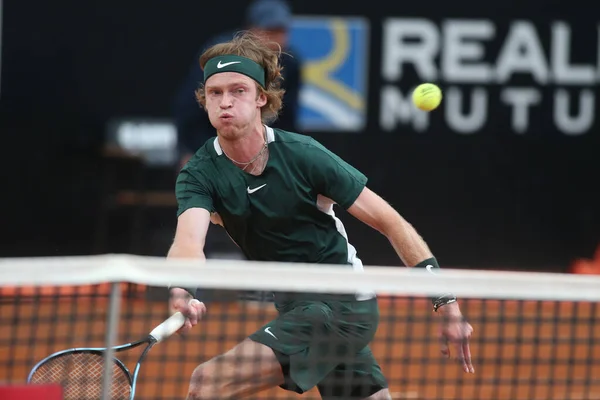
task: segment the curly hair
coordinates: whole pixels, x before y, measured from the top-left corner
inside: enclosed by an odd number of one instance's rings
[[[281,83],[283,79],[281,74],[282,68],[279,63],[279,57],[282,49],[278,46],[272,46],[280,50],[273,50],[265,40],[248,31],[237,33],[231,41],[214,45],[205,51],[200,57],[199,62],[202,69],[211,58],[218,56],[231,54],[245,57],[250,59],[257,63],[265,69],[265,88],[256,83],[258,93],[266,95],[267,101],[261,110],[261,121],[266,124],[276,120],[283,105],[282,101],[285,90],[281,88]],[[196,100],[206,109],[206,98],[203,84],[202,83],[197,91],[196,89]]]

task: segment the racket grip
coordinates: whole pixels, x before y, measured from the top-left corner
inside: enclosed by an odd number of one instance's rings
[[[184,315],[180,312],[176,312],[150,332],[150,336],[154,338],[158,343],[165,339],[177,332],[180,328],[184,326],[186,319]]]

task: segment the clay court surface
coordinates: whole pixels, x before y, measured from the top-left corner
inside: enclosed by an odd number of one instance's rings
[[[515,302],[462,300],[462,309],[474,325],[475,335],[471,346],[476,372],[475,376],[464,374],[458,365],[441,358],[436,338],[437,326],[427,302],[393,298],[381,298],[381,321],[377,336],[371,347],[388,379],[394,399],[504,399],[508,400],[531,399],[600,399],[600,305],[587,303]],[[106,298],[48,300],[39,302],[23,301],[16,308],[12,299],[4,296],[0,305],[0,317],[3,327],[0,331],[0,382],[24,382],[30,368],[49,353],[72,347],[103,346],[107,303]],[[229,349],[275,315],[271,305],[265,304],[260,306],[234,302],[210,305],[207,318],[186,337],[176,336],[156,346],[142,367],[136,399],[184,399],[190,374],[197,364]],[[118,341],[124,343],[143,337],[167,316],[166,303],[124,299]],[[253,397],[257,399],[319,399],[316,391],[300,396],[277,388]],[[131,370],[134,366],[139,350],[119,354]]]

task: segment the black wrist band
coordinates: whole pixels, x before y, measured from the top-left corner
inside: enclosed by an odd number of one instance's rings
[[[458,301],[455,295],[448,293],[443,295],[433,297],[430,299],[432,303],[434,311],[437,312],[438,309],[443,306]],[[426,269],[431,273],[435,274],[434,270],[439,270],[440,268],[438,263],[435,257],[431,257],[415,265],[415,268],[421,268]]]
[[[414,268],[431,269],[440,269],[439,265],[435,257],[432,257],[420,262],[416,265],[415,264]]]

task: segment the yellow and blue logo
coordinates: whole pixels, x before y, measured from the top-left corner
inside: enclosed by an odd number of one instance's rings
[[[302,130],[347,131],[359,131],[366,126],[366,113],[367,84],[369,24],[367,20],[360,18],[300,16],[295,18],[290,33],[290,44],[302,60],[302,85],[300,93],[300,108],[298,124]]]

